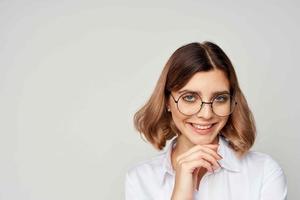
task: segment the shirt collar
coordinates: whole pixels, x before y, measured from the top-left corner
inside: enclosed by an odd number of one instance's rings
[[[229,145],[227,140],[223,136],[219,136],[219,143],[218,154],[219,154],[224,158],[219,161],[219,163],[223,169],[234,172],[240,172],[241,170],[241,162],[239,158],[237,156],[234,151]],[[176,145],[177,137],[176,137],[172,139],[167,147],[166,151],[162,154],[164,154],[163,162],[161,170],[160,178],[160,182],[162,185],[164,181],[167,174],[174,176],[175,174],[171,162],[171,156],[172,150]]]

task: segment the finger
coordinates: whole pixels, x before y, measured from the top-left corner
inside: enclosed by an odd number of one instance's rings
[[[189,151],[182,154],[177,157],[176,160],[178,163],[181,159],[182,160],[187,157],[188,157],[196,152],[202,151],[203,152],[207,152],[205,153],[210,154],[217,160],[219,160],[223,158],[218,154],[217,153],[217,152],[207,147],[204,147],[202,146],[200,147],[195,148],[191,151]]]
[[[213,170],[213,169],[210,163],[202,159],[200,160],[196,160],[184,162],[180,165],[182,169],[182,170],[187,171],[190,173],[193,173],[196,168],[203,167],[207,169],[208,171],[212,172]]]
[[[215,151],[209,148],[203,148],[202,151],[206,151],[205,152],[212,155],[212,157],[213,155],[216,160],[221,160],[223,157]]]
[[[195,145],[195,146],[191,148],[187,151],[180,155],[176,158],[177,161],[184,157],[188,156],[189,155],[194,152],[198,151],[204,148],[209,148],[207,149],[214,147],[212,146],[217,146],[217,144],[213,144],[215,145],[211,145],[208,147],[203,146],[199,145]]]
[[[198,174],[201,168],[197,168],[194,170],[193,177],[193,189],[197,189],[197,185],[199,177]]]
[[[206,146],[216,148],[214,147],[219,147],[219,144],[205,144],[201,146]]]
[[[184,162],[200,159],[203,159],[211,163],[212,166],[213,164],[213,168],[216,169],[220,167],[220,166],[216,159],[211,155],[207,153],[202,151],[197,151],[199,152],[194,152],[194,153],[178,161],[178,164],[180,164]]]
[[[220,167],[220,166],[215,157],[204,151],[200,150],[198,151],[193,153],[188,156],[185,157],[178,161],[178,164],[180,164],[184,162],[187,162],[195,160],[203,159],[207,161],[212,165],[213,165],[214,170],[215,170]]]
[[[205,145],[202,146],[206,147],[210,147],[209,148],[214,150],[217,151],[219,147],[219,144],[215,145],[209,144]]]

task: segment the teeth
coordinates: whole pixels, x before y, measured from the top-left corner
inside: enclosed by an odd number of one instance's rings
[[[194,127],[198,129],[199,129],[203,130],[208,129],[212,127],[212,124],[204,126],[197,124],[192,124],[193,126]]]

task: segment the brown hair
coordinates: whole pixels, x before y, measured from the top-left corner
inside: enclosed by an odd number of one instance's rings
[[[222,49],[217,45],[211,42],[206,41],[202,43],[191,43],[178,48],[171,56],[167,62],[161,74],[154,90],[148,102],[139,110],[134,114],[134,126],[157,150],[162,150],[166,144],[166,141],[171,139],[175,136],[180,134],[172,119],[171,114],[167,111],[166,106],[171,91],[177,91],[186,85],[194,74],[198,72],[216,69],[222,70],[228,78],[230,85],[230,91],[237,103],[233,112],[229,117],[227,123],[220,132],[229,142],[229,144],[239,155],[243,155],[251,148],[255,141],[256,129],[254,119],[251,111],[248,106],[247,102],[239,86],[237,77],[235,71],[231,62]]]

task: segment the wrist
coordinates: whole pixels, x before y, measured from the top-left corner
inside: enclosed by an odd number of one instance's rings
[[[191,197],[185,195],[175,194],[173,194],[171,198],[171,200],[193,200],[193,196],[189,196]]]

